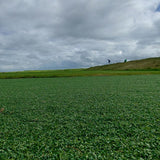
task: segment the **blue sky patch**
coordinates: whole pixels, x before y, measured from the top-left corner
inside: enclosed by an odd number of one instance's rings
[[[156,12],[160,12],[160,4],[159,4],[156,10]]]

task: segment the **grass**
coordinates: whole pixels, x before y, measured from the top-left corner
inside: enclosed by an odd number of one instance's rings
[[[87,76],[97,76],[116,75],[143,75],[160,74],[160,58],[158,57],[156,58],[150,58],[141,60],[126,62],[128,63],[118,63],[109,65],[97,66],[86,69],[76,69],[56,70],[45,70],[29,71],[9,72],[0,72],[0,79],[6,79],[25,78],[44,78],[63,77],[68,77]]]
[[[24,78],[44,78],[61,77],[69,77],[86,76],[104,76],[109,75],[107,76],[114,75],[139,75],[160,74],[160,70],[138,70],[128,71],[124,71],[104,70],[97,70],[79,69],[68,69],[64,70],[48,70],[30,71],[12,72],[1,72],[0,75],[0,79],[7,79]]]
[[[0,79],[0,107],[2,110],[0,114],[0,159],[63,159],[61,160],[76,159],[99,159],[132,159],[139,160],[160,159],[160,107],[160,100],[159,96],[160,86],[160,75],[135,75],[131,76],[109,76],[87,77],[53,78],[15,79]]]
[[[154,58],[143,59],[139,60],[129,61],[126,63],[118,63],[107,65],[97,66],[89,68],[88,70],[132,70],[130,71],[137,70],[148,70],[153,71],[155,70],[160,71],[160,57],[158,57]]]
[[[69,77],[88,76],[104,76],[109,75],[107,76],[114,75],[147,75],[160,74],[160,58],[158,57],[156,58],[150,58],[141,60],[126,62],[128,63],[118,63],[109,65],[97,66],[85,69],[75,69],[55,70],[34,70],[28,71],[8,72],[0,72],[0,79],[7,79],[26,78],[44,78],[63,77]]]

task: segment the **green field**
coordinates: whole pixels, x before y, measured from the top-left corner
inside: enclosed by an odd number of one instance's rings
[[[116,63],[108,65],[98,66],[88,68],[84,69],[74,69],[54,70],[32,70],[26,71],[8,72],[0,72],[0,79],[9,79],[28,78],[44,78],[63,77],[70,77],[89,76],[99,76],[122,75],[149,75],[160,74],[160,57],[155,57],[157,58],[152,58],[144,59],[140,60],[130,61],[126,63]]]
[[[0,72],[0,79],[10,79],[27,78],[45,78],[62,77],[71,77],[88,76],[94,76],[117,75],[147,75],[160,74],[160,70],[124,70],[98,70],[80,69],[68,69],[64,70],[46,70],[28,71],[10,72]]]
[[[132,76],[105,76],[83,77],[49,78],[12,79],[0,79],[0,108],[5,108],[0,114],[0,159],[40,159],[44,160],[49,159],[76,160],[107,159],[111,160],[116,159],[120,160],[127,159],[143,160],[144,159],[149,160],[153,159],[160,160],[160,75],[134,75]]]

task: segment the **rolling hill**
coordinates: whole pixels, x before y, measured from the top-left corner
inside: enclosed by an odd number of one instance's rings
[[[62,77],[69,77],[88,76],[93,76],[120,75],[139,75],[160,74],[160,57],[158,58],[152,58],[140,60],[125,62],[127,63],[119,63],[107,65],[91,67],[92,68],[82,69],[75,69],[55,70],[34,70],[26,71],[8,72],[0,72],[0,79],[6,79],[25,78],[43,78]]]
[[[88,68],[87,70],[160,70],[160,57],[155,57],[157,58],[151,58],[139,60],[129,61],[125,63],[118,63],[107,65],[97,66]]]

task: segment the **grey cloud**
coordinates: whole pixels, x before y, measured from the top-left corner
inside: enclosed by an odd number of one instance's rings
[[[155,56],[160,56],[160,15],[159,8],[160,0],[152,0],[148,1],[144,0],[137,0],[133,1],[123,0],[81,0],[77,1],[73,0],[44,0],[16,0],[12,1],[8,0],[0,0],[0,7],[0,71],[26,70],[31,69],[52,69],[75,68],[79,68],[105,64],[108,58],[114,63],[122,61],[126,58],[130,60],[150,57]]]
[[[81,38],[102,39],[112,39],[119,36],[123,34],[126,34],[124,28],[128,30],[127,28],[133,20],[128,18],[129,15],[123,14],[128,11],[128,7],[133,4],[128,2],[124,0],[118,1],[105,0],[101,1],[101,3],[97,0],[87,2],[83,0],[80,0],[78,3],[74,1],[74,4],[72,0],[71,2],[63,6],[63,10],[59,16],[60,16],[61,21],[57,24],[57,28],[56,32],[57,36],[64,36],[68,37],[68,36]],[[63,5],[64,1],[60,4]]]

